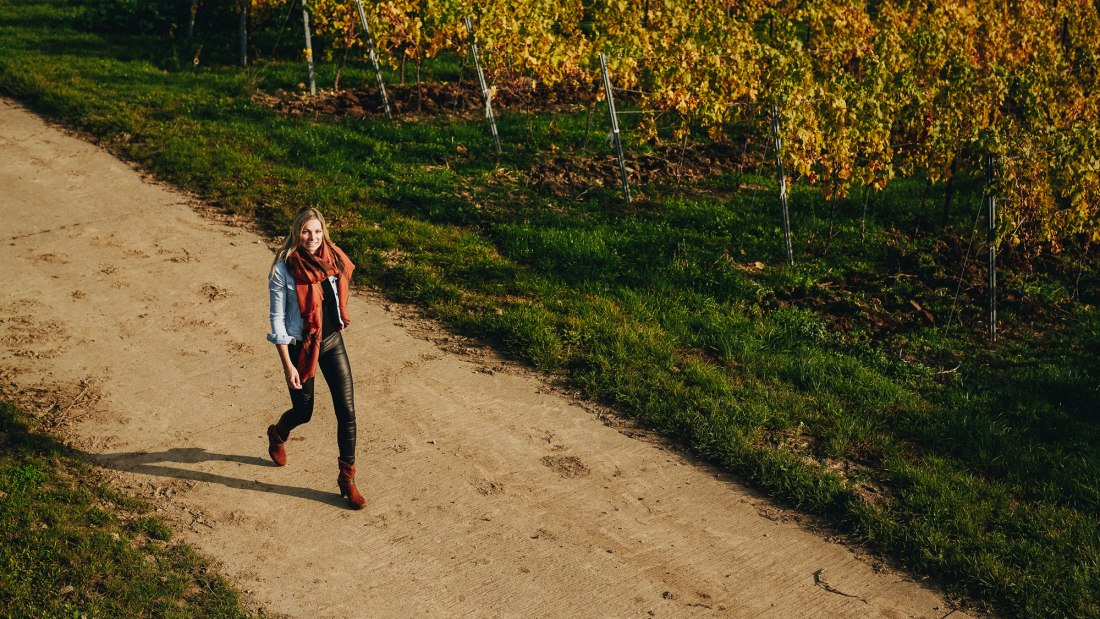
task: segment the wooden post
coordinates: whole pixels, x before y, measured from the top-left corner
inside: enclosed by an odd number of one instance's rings
[[[387,119],[391,119],[392,117],[387,94],[377,58],[375,45],[373,38],[366,16],[362,0],[356,0],[357,7],[361,21],[362,30],[365,37],[369,55],[375,74],[378,88],[381,95],[385,113]]]
[[[599,60],[612,131],[612,140],[618,160],[623,191],[626,202],[630,202],[632,198],[622,145],[621,136],[617,120],[617,115],[614,104],[611,83],[607,66],[607,59],[605,53],[599,53]]]
[[[481,66],[479,58],[475,35],[471,17],[465,17],[464,23],[469,35],[469,44],[479,81],[485,103],[485,112],[494,142],[496,153],[501,155],[501,147],[499,137],[491,104],[491,91],[488,87],[484,72]]]
[[[788,205],[787,189],[782,156],[782,138],[781,140],[777,106],[773,105],[771,109],[772,120],[771,125],[776,153],[776,160],[779,189],[779,196],[783,220],[786,251],[789,264],[794,265]]]
[[[240,63],[242,67],[247,67],[248,63],[248,56],[247,52],[248,40],[248,11],[250,0],[241,0],[241,5],[239,25],[240,43]]]
[[[194,32],[194,28],[199,0],[191,0],[190,7],[187,34],[188,39],[193,38]]]
[[[302,9],[305,43],[305,52],[307,64],[310,93],[312,95],[316,95],[316,87],[314,70],[313,55],[311,40],[311,35],[309,25],[309,14],[307,8],[307,0],[302,0]]]
[[[988,228],[987,232],[988,254],[987,300],[988,310],[988,334],[991,341],[997,341],[997,312],[996,241],[996,227],[997,223],[996,200],[994,189],[996,157],[988,154],[986,162],[986,192]]]

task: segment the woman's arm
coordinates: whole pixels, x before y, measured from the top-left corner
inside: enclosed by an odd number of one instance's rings
[[[286,344],[277,344],[276,346],[283,369],[285,378],[288,385],[291,389],[301,389],[302,385],[299,374],[290,357],[289,348]]]
[[[288,387],[292,389],[301,389],[302,385],[299,374],[289,354],[289,345],[295,341],[287,332],[285,321],[286,316],[285,311],[287,275],[282,264],[278,264],[274,270],[269,282],[270,304],[270,315],[272,330],[268,335],[268,340],[275,344],[280,360]]]
[[[286,312],[285,308],[287,289],[287,274],[283,265],[279,263],[274,270],[269,280],[269,308],[271,331],[266,338],[275,345],[289,345],[295,341],[288,333],[286,327]]]

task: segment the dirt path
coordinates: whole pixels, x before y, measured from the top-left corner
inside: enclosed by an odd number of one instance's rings
[[[402,318],[375,298],[359,292],[349,302],[354,323],[346,335],[357,386],[360,485],[371,503],[363,513],[346,510],[336,492],[335,421],[323,385],[313,422],[297,431],[288,444],[289,466],[277,469],[266,458],[264,430],[289,401],[273,349],[266,341],[266,273],[272,254],[259,236],[200,215],[188,197],[144,180],[139,173],[99,149],[58,131],[9,101],[0,99],[0,210],[6,223],[0,259],[7,266],[0,306],[0,366],[5,384],[54,407],[45,414],[135,493],[154,496],[181,536],[210,556],[267,612],[298,617],[484,616],[489,617],[944,617],[952,610],[941,597],[901,574],[879,568],[773,512],[758,495],[650,441],[628,437],[523,372],[491,372],[475,357],[454,354],[410,333]]]

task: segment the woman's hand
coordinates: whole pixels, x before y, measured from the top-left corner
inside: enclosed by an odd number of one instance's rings
[[[300,375],[294,365],[291,364],[284,367],[284,373],[286,381],[289,387],[294,390],[302,389],[302,384],[300,379]]]

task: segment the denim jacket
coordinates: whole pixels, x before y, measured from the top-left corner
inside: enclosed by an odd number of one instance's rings
[[[303,340],[303,321],[295,290],[295,281],[282,260],[276,264],[269,282],[271,332],[267,334],[267,340],[274,344],[284,344],[289,345]],[[336,308],[341,306],[336,284],[337,275],[328,277],[328,283],[336,301]],[[337,311],[338,326],[342,330],[344,326],[343,320]]]

